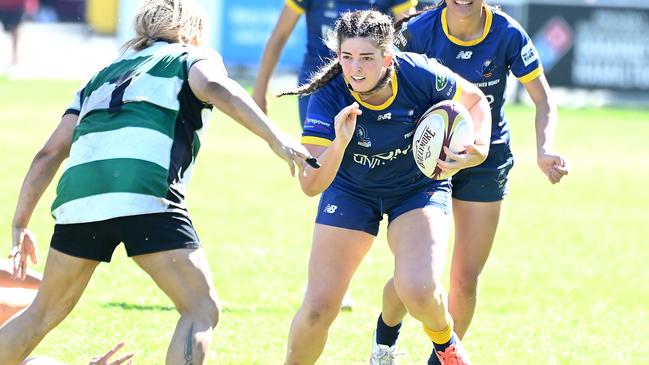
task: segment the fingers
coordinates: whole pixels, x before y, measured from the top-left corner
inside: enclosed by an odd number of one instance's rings
[[[125,345],[125,343],[123,342],[121,342],[119,343],[99,358],[99,361],[106,361],[111,357]]]
[[[133,353],[129,353],[110,363],[109,365],[118,365],[128,361],[128,365],[132,363],[131,358],[135,357]]]

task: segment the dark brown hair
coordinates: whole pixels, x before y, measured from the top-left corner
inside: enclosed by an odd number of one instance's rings
[[[327,34],[326,44],[332,50],[338,54],[340,51],[340,45],[344,40],[357,37],[370,39],[373,44],[385,54],[390,52],[394,38],[394,28],[390,17],[377,11],[371,10],[359,10],[357,11],[343,13],[337,21],[334,30]],[[284,92],[277,96],[292,95],[307,95],[313,93],[342,72],[338,57],[335,57],[326,64],[321,67],[312,75],[307,83],[299,86],[296,90]],[[393,66],[391,66],[383,79],[378,82],[376,86],[369,91],[361,93],[361,95],[372,93],[386,85],[389,81]]]

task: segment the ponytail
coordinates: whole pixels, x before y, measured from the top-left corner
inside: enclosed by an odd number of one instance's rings
[[[342,72],[342,68],[337,57],[321,67],[318,71],[314,73],[306,84],[301,85],[295,90],[283,92],[277,95],[279,97],[287,95],[309,95],[322,87]]]

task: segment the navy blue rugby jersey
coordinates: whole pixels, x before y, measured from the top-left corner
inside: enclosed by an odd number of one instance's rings
[[[398,53],[395,57],[396,69],[391,77],[392,97],[381,105],[372,105],[362,101],[359,95],[351,90],[342,73],[312,95],[309,102],[303,133],[302,143],[328,147],[335,138],[334,117],[345,107],[357,101],[363,113],[357,118],[356,131],[346,150],[339,170],[331,185],[353,194],[380,196],[391,196],[398,195],[419,187],[427,186],[434,182],[423,175],[416,165],[411,150],[412,138],[417,120],[431,106],[442,100],[457,99],[461,92],[461,87],[456,83],[458,76],[434,60],[420,54],[410,53]]]
[[[471,41],[462,41],[449,34],[446,18],[446,6],[433,9],[411,19],[403,25],[396,36],[395,45],[403,51],[421,53],[434,58],[481,89],[489,100],[492,116],[491,144],[508,143],[510,138],[508,125],[505,119],[504,112],[505,95],[507,76],[510,71],[523,83],[534,80],[543,73],[538,53],[527,34],[520,24],[503,12],[484,5],[486,13],[485,27],[481,37]]]
[[[402,13],[417,4],[417,0],[285,0],[285,4],[300,14],[305,14],[307,30],[307,43],[299,78],[300,84],[306,82],[314,71],[326,61],[336,55],[323,43],[328,31],[333,28],[338,17],[343,13],[347,11],[373,9],[392,16]]]

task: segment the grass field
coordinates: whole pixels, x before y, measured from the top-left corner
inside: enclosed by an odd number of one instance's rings
[[[596,109],[562,110],[556,148],[569,156],[573,171],[559,186],[550,185],[535,165],[532,109],[511,105],[507,112],[513,128],[513,147],[517,160],[496,243],[481,280],[481,295],[477,313],[465,343],[476,364],[649,364],[649,161],[649,110]],[[271,155],[266,145],[232,121],[218,115],[213,120],[190,188],[190,211],[209,258],[216,286],[222,301],[222,315],[209,354],[210,364],[282,364],[289,324],[302,299],[316,199],[305,197],[283,163]],[[162,364],[178,316],[171,303],[153,283],[119,248],[110,265],[101,265],[78,306],[67,319],[47,336],[34,353],[54,357],[70,364],[83,364],[121,339],[137,354],[135,364]],[[10,225],[20,185],[34,153],[40,147],[71,100],[77,82],[0,81],[0,139],[3,173],[0,183],[1,253],[9,252]],[[352,312],[341,313],[334,325],[320,364],[367,364],[372,331],[380,308],[381,289],[393,268],[383,229],[351,284],[357,305]],[[407,354],[401,364],[424,364],[431,347],[416,320],[406,319],[399,345]],[[38,270],[42,270],[53,225],[49,210],[54,188],[48,190],[33,217],[31,227],[40,239]],[[288,98],[273,102],[271,114],[287,130],[298,136],[296,100]]]

